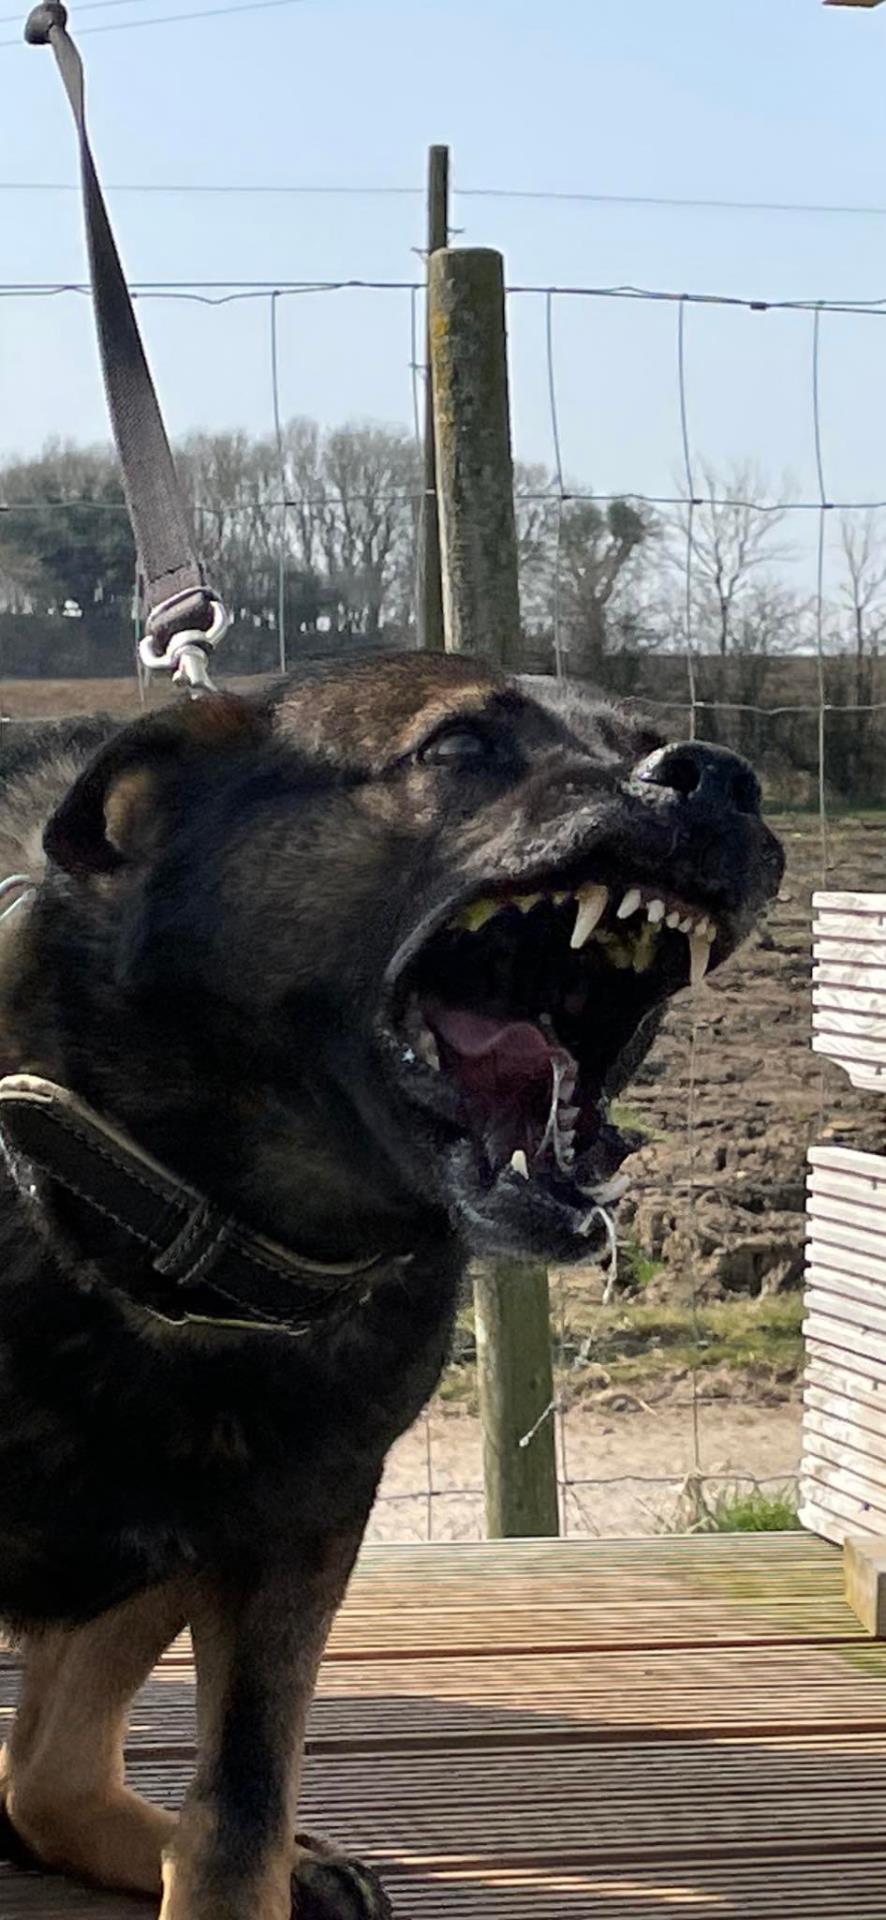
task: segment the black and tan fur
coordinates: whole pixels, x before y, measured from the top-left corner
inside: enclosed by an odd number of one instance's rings
[[[432,1393],[447,1353],[460,1273],[472,1245],[576,1254],[524,1196],[461,1206],[458,1158],[419,1125],[377,1040],[376,1020],[391,959],[438,904],[478,882],[576,856],[605,828],[610,848],[658,835],[680,877],[720,891],[733,945],[778,880],[779,857],[754,808],[703,817],[694,838],[675,831],[676,795],[634,791],[631,770],[656,743],[648,730],[586,696],[554,696],[464,661],[416,658],[305,669],[267,705],[213,698],[165,711],[122,731],[99,720],[38,730],[6,751],[0,818],[0,876],[27,863],[40,883],[35,903],[0,926],[0,1071],[38,1073],[65,1085],[126,1127],[153,1156],[255,1229],[324,1262],[382,1253],[389,1262],[350,1311],[308,1337],[170,1326],[138,1309],[137,1275],[83,1237],[76,1208],[42,1184],[36,1206],[0,1174],[0,1614],[25,1638],[28,1677],[2,1773],[8,1845],[88,1880],[155,1893],[168,1920],[377,1920],[391,1910],[375,1877],[296,1835],[299,1756],[317,1665],[363,1534],[387,1451]],[[201,1751],[182,1819],[145,1805],[123,1785],[121,1752],[128,1702],[167,1644],[186,1623],[194,1634]],[[452,771],[421,756],[422,744],[460,717],[497,735],[495,763]],[[622,1071],[648,1046],[652,1021]]]

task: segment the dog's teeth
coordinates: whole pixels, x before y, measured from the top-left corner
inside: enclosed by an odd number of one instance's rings
[[[713,922],[709,918],[705,917],[696,922],[695,933],[700,937],[713,941],[715,934],[715,930]]]
[[[524,1149],[518,1149],[513,1152],[509,1165],[511,1169],[523,1179],[528,1181],[529,1177],[527,1154]]]
[[[690,960],[690,983],[693,988],[698,986],[704,980],[710,959],[711,943],[705,936],[695,933],[688,936]]]
[[[666,926],[671,929],[677,929],[680,924],[680,915],[679,911],[671,911],[666,918]]]
[[[543,897],[541,891],[512,896],[511,904],[524,914],[530,912]]]
[[[639,889],[635,887],[626,892],[618,908],[616,917],[620,920],[627,919],[637,911],[641,904],[641,894]]]
[[[579,949],[584,946],[599,923],[606,909],[609,897],[609,889],[601,885],[592,885],[578,890],[578,910],[570,942],[571,949]]]
[[[679,922],[679,930],[685,934],[690,934],[693,930],[693,921],[691,916],[683,917]]]
[[[665,919],[665,904],[662,899],[657,898],[648,903],[647,910],[647,919],[654,926],[658,925]]]
[[[503,902],[485,897],[470,903],[457,914],[451,924],[460,929],[473,933],[477,932],[493,917],[501,910]]]
[[[419,1035],[416,1045],[417,1054],[424,1064],[436,1071],[440,1071],[440,1062],[437,1044],[432,1033],[425,1027]]]
[[[550,897],[553,905],[557,907],[561,906],[572,898],[571,893],[567,890],[560,890],[551,894]]]

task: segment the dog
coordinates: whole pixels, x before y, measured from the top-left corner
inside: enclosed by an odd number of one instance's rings
[[[629,1147],[607,1110],[646,1053],[671,995],[729,957],[778,887],[783,863],[750,767],[722,747],[664,743],[648,725],[578,687],[516,677],[462,657],[418,655],[307,664],[268,697],[209,696],[121,724],[97,719],[41,727],[5,752],[0,867],[27,882],[0,924],[0,1232],[0,1614],[25,1646],[24,1691],[0,1771],[1,1851],[103,1885],[155,1894],[165,1920],[377,1920],[392,1910],[374,1873],[297,1830],[299,1762],[318,1661],[358,1551],[388,1450],[428,1401],[446,1361],[465,1261],[474,1254],[585,1262],[603,1250]],[[200,1740],[195,1778],[180,1818],[147,1804],[123,1784],[122,1743],[130,1697],[186,1624],[194,1637]]]

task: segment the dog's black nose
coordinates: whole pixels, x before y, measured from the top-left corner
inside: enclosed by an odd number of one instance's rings
[[[731,811],[746,815],[759,815],[761,808],[761,790],[757,777],[748,763],[729,749],[702,742],[687,742],[666,746],[654,752],[639,764],[633,777],[672,791],[687,801],[696,802],[718,811]]]

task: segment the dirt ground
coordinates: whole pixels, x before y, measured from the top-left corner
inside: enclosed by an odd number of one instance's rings
[[[886,815],[836,818],[828,826],[826,883],[819,822],[802,814],[772,820],[784,843],[788,867],[781,893],[762,928],[696,998],[681,996],[628,1098],[631,1109],[656,1137],[633,1163],[636,1190],[621,1209],[620,1232],[632,1236],[646,1257],[662,1265],[651,1285],[668,1298],[697,1287],[705,1299],[770,1291],[800,1282],[806,1152],[812,1141],[825,1137],[871,1151],[886,1151],[886,1111],[810,1048],[812,892],[818,888],[886,890]],[[684,1191],[692,1173],[694,1193]]]
[[[578,1405],[558,1422],[558,1456],[563,1470],[564,1447],[569,1482],[589,1481],[595,1484],[570,1486],[561,1521],[565,1533],[632,1538],[692,1524],[697,1512],[685,1480],[695,1467],[695,1412],[684,1391],[684,1396],[623,1411]],[[371,1540],[478,1539],[484,1536],[480,1427],[475,1416],[433,1409],[393,1450],[370,1528]],[[799,1462],[800,1406],[795,1398],[782,1405],[763,1407],[757,1402],[702,1401],[698,1408],[699,1459],[709,1503],[720,1493],[744,1489],[751,1478],[773,1493],[791,1483]]]
[[[620,1208],[621,1290],[629,1321],[631,1300],[666,1304],[744,1299],[749,1303],[799,1288],[802,1276],[805,1157],[810,1142],[823,1136],[870,1150],[886,1151],[886,1115],[810,1048],[811,894],[824,881],[818,820],[798,814],[773,821],[784,840],[788,866],[780,898],[746,949],[690,1001],[682,995],[628,1097],[629,1118],[649,1131],[649,1143],[632,1161],[633,1189]],[[567,1476],[608,1483],[570,1491],[565,1518],[573,1531],[624,1534],[648,1532],[675,1521],[681,1483],[696,1462],[691,1376],[655,1376],[655,1364],[635,1394],[603,1390],[572,1391],[565,1426]],[[483,1532],[479,1427],[469,1399],[462,1407],[440,1404],[394,1450],[373,1527],[376,1537],[477,1537]],[[780,1482],[796,1470],[800,1446],[797,1382],[785,1378],[777,1388],[761,1369],[723,1380],[723,1367],[712,1386],[700,1375],[699,1465],[727,1482],[742,1474]],[[833,888],[886,889],[886,815],[836,817],[828,832],[826,885]],[[0,694],[2,712],[23,717],[138,706],[133,682],[6,683]],[[604,1276],[593,1269],[568,1277],[569,1297],[592,1326]]]

